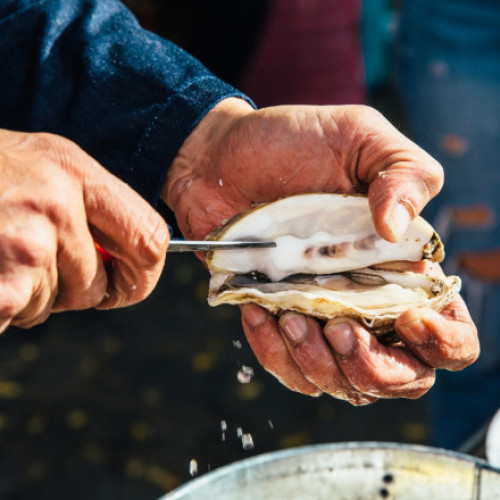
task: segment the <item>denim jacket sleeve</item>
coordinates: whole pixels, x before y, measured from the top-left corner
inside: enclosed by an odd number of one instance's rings
[[[0,128],[24,131],[42,131],[60,134],[73,140],[114,174],[121,178],[152,203],[156,204],[167,169],[184,140],[209,109],[222,99],[232,96],[246,97],[213,75],[195,59],[173,44],[141,28],[131,13],[117,0],[3,0],[0,4],[0,72],[2,79],[0,86]]]

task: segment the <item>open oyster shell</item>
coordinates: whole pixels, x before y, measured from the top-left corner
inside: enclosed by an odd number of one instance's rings
[[[277,246],[272,248],[220,251],[213,251],[207,255],[207,262],[211,275],[208,300],[210,305],[256,303],[276,314],[286,310],[294,310],[323,320],[339,316],[355,317],[377,334],[390,331],[395,320],[402,312],[414,307],[428,307],[435,310],[442,310],[460,289],[460,280],[457,276],[439,277],[390,270],[384,263],[395,261],[416,261],[427,259],[440,262],[444,256],[442,243],[432,227],[421,216],[414,219],[398,243],[390,243],[379,236],[375,229],[366,197],[334,194],[306,194],[293,196],[267,204],[235,217],[210,235],[210,239],[275,241]]]

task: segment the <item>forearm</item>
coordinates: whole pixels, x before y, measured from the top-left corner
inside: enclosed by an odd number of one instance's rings
[[[41,2],[18,0],[3,3],[0,7],[0,65],[4,81],[0,110],[0,126],[25,131],[47,131],[63,135],[73,140],[110,170],[128,183],[151,202],[156,202],[166,172],[181,145],[207,111],[224,98],[242,94],[215,77],[196,60],[171,43],[142,29],[128,10],[116,0],[48,0]]]

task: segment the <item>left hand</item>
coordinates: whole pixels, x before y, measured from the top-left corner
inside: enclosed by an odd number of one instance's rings
[[[410,221],[441,188],[443,179],[442,169],[434,159],[400,133],[376,111],[364,106],[281,106],[254,111],[248,104],[236,99],[227,99],[211,110],[185,142],[169,171],[161,196],[175,212],[180,229],[188,239],[201,239],[227,219],[259,203],[272,201],[291,194],[310,192],[367,193],[376,229],[388,241],[398,241]],[[399,318],[396,328],[406,343],[407,349],[384,347],[359,324],[351,320],[336,318],[326,325],[324,335],[317,320],[294,313],[285,313],[278,319],[255,304],[241,306],[243,326],[249,342],[261,364],[291,389],[313,395],[326,392],[356,404],[366,404],[380,397],[419,397],[429,389],[434,379],[434,367],[458,369],[469,364],[477,357],[479,350],[474,326],[461,299],[457,298],[451,307],[456,313],[456,318],[437,315],[426,309],[410,311]],[[428,348],[436,340],[440,345]]]

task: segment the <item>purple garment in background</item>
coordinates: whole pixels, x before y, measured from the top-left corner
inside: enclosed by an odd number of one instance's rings
[[[261,107],[282,104],[349,104],[363,103],[365,98],[364,74],[360,33],[360,24],[361,9],[360,2],[351,0],[272,0],[267,20],[264,24],[262,33],[253,56],[239,86]]]

